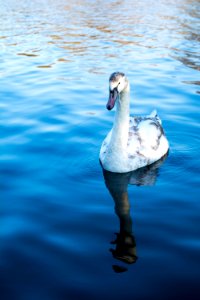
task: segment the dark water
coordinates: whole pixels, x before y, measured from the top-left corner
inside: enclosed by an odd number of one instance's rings
[[[0,280],[1,300],[16,300],[111,299],[182,299],[200,299],[200,255],[199,148],[200,40],[200,2],[196,0],[171,0],[77,1],[21,1],[0,1],[0,162]],[[163,125],[170,144],[170,152],[165,161],[131,174],[120,175],[103,174],[98,158],[101,143],[112,125],[114,113],[105,110],[108,93],[108,76],[117,70],[125,72],[131,83],[131,114],[147,114],[156,108],[163,121]]]

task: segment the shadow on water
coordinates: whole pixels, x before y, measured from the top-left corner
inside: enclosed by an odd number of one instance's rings
[[[132,219],[130,213],[130,205],[129,200],[128,193],[127,189],[129,184],[139,186],[153,186],[156,182],[159,173],[159,169],[162,165],[168,155],[166,155],[161,159],[153,164],[136,170],[131,172],[125,173],[115,173],[107,171],[103,169],[103,173],[106,186],[110,193],[114,201],[115,207],[115,212],[119,219],[120,227],[119,231],[116,235],[116,239],[110,243],[116,248],[110,250],[114,258],[118,260],[127,264],[132,264],[136,262],[138,257],[136,251],[136,241],[133,233],[132,224]],[[118,273],[128,271],[127,267],[119,265],[113,265],[113,270]]]

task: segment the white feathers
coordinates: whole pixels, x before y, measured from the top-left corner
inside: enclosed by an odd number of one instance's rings
[[[150,115],[143,117],[129,117],[129,89],[124,89],[119,95],[117,102],[116,113],[112,130],[108,134],[103,143],[100,152],[100,160],[104,169],[109,170],[107,171],[122,173],[131,171],[153,163],[158,160],[166,154],[169,148],[168,142],[165,136],[164,131],[161,125],[161,121],[157,115],[156,109]],[[118,84],[116,78],[114,78],[113,83]],[[120,76],[118,75],[117,79],[120,80]]]
[[[157,117],[157,111],[155,110],[153,110],[149,116],[150,118],[154,118]]]

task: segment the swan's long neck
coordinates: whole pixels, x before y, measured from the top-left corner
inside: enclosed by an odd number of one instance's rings
[[[110,142],[110,144],[113,150],[120,151],[125,150],[127,147],[128,140],[129,124],[129,115],[130,97],[129,88],[126,89],[126,90],[120,93],[120,96],[116,104],[117,105],[116,110],[115,118],[113,126],[112,134]]]

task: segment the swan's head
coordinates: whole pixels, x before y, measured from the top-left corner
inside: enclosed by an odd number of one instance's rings
[[[115,72],[110,76],[109,81],[109,99],[106,107],[107,107],[108,110],[110,110],[114,107],[115,103],[119,96],[119,94],[128,88],[128,81],[124,73],[119,72]]]

